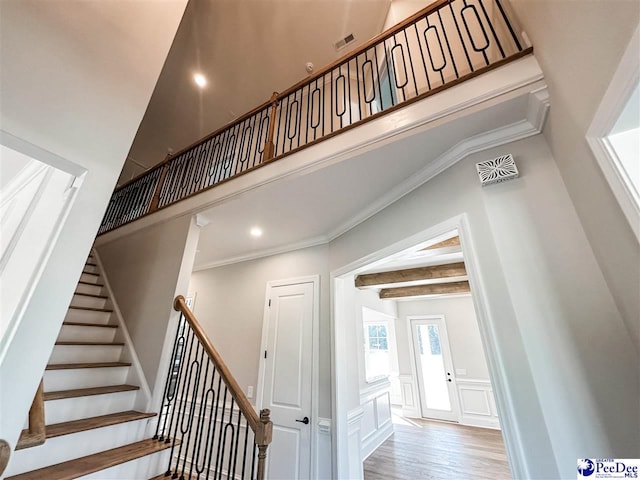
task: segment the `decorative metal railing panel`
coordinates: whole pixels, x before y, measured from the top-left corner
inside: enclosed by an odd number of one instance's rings
[[[500,0],[440,0],[358,48],[337,61],[281,93],[275,93],[269,101],[193,145],[179,152],[159,166],[117,189],[114,193],[99,232],[104,233],[251,170],[397,109],[530,53],[533,49],[524,47],[509,19]]]
[[[163,402],[154,439],[171,445],[169,462],[165,473],[165,477],[195,480],[240,479],[263,480],[267,447],[271,440],[271,426],[268,409],[257,415],[186,305],[182,296],[175,301],[176,309],[181,312],[164,389]]]

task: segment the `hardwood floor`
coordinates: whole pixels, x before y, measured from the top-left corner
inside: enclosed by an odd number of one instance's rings
[[[420,480],[466,480],[471,479],[510,480],[511,476],[501,432],[496,430],[464,426],[422,419],[408,419],[394,415],[394,434],[381,445],[364,463],[364,480]]]

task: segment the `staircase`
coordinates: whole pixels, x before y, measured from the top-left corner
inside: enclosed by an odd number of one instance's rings
[[[148,423],[156,414],[143,411],[149,400],[147,392],[141,390],[139,377],[130,360],[131,356],[124,327],[118,320],[93,253],[87,261],[43,377],[44,391],[45,444],[28,448],[29,441],[19,442],[5,473],[7,480],[29,480],[34,479],[61,480],[80,478],[105,479],[147,479],[163,472],[168,459],[168,444],[152,440],[146,432]],[[30,438],[29,429],[24,430],[21,440]]]

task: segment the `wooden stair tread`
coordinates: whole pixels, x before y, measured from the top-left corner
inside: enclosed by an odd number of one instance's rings
[[[69,322],[65,321],[62,325],[75,326],[97,327],[104,328],[118,328],[118,325],[112,324],[100,324],[84,322]]]
[[[114,311],[111,309],[100,308],[90,307],[73,306],[69,306],[69,309],[82,310],[93,311],[104,312],[108,312],[110,313]]]
[[[92,417],[71,421],[54,424],[46,426],[46,438],[51,438],[114,425],[154,417],[156,413],[147,413],[131,410],[121,412]]]
[[[74,292],[74,295],[90,297],[104,299],[108,299],[108,296],[104,295],[93,294],[78,292]]]
[[[117,347],[126,345],[122,342],[101,342],[79,341],[57,341],[54,345],[67,346],[117,346]]]
[[[93,368],[97,368],[120,367],[131,366],[131,363],[125,362],[94,362],[90,363],[76,363],[54,364],[50,364],[46,366],[46,370],[53,370],[74,369]]]
[[[93,283],[89,282],[79,281],[78,284],[80,284],[92,286],[104,287],[104,284]]]
[[[97,267],[97,264],[96,263],[92,263],[89,262],[85,263],[85,266],[92,266]]]
[[[169,444],[151,439],[147,439],[142,441],[72,460],[18,475],[7,478],[6,480],[72,480],[93,473],[170,448],[172,444]]]
[[[86,388],[67,390],[53,391],[44,393],[44,401],[81,397],[123,392],[137,390],[141,387],[130,385],[125,385],[118,385],[99,387]]]
[[[92,275],[98,277],[101,275],[99,273],[89,272],[83,270],[82,272],[83,274]]]

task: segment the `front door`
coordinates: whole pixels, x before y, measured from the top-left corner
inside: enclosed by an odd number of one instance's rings
[[[316,303],[314,281],[273,286],[267,290],[267,303],[265,315],[266,347],[262,354],[264,363],[261,407],[270,409],[273,426],[273,440],[268,451],[267,477],[271,480],[285,479],[289,480],[310,478],[311,472],[312,363],[314,311]]]
[[[445,325],[443,317],[430,317],[410,319],[413,344],[414,358],[415,363],[423,417],[451,421],[459,421],[455,381],[453,367]]]

